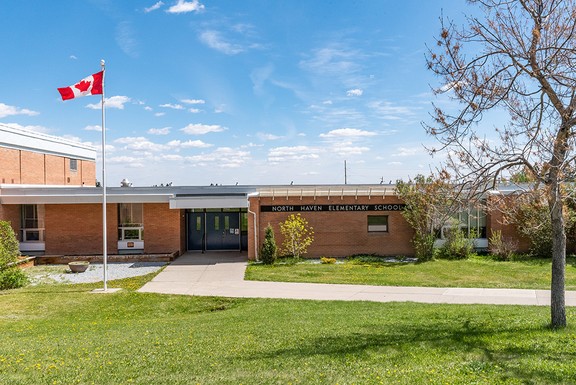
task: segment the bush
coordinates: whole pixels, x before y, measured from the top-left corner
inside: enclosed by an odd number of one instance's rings
[[[263,263],[271,265],[276,261],[277,255],[277,247],[275,241],[274,232],[272,226],[268,225],[265,230],[265,238],[260,253],[260,257]]]
[[[0,221],[0,271],[8,265],[8,264],[16,262],[20,254],[19,249],[19,243],[9,222],[5,221]]]
[[[26,275],[20,268],[16,267],[8,267],[0,271],[0,290],[14,289],[25,286],[28,282],[28,279]]]
[[[473,241],[465,236],[464,232],[457,226],[451,228],[448,232],[444,245],[439,248],[437,252],[437,257],[445,259],[465,259],[469,258],[473,251]]]
[[[336,262],[336,258],[325,257],[321,257],[320,260],[322,264],[335,264]]]
[[[493,231],[491,236],[489,239],[489,251],[496,259],[505,261],[512,259],[518,246],[518,242],[513,241],[504,239],[500,230],[496,230],[498,231]]]

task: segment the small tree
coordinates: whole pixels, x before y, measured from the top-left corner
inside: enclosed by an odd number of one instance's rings
[[[449,181],[449,175],[444,172],[437,177],[433,175],[426,177],[422,175],[417,175],[413,180],[411,179],[407,182],[400,180],[396,182],[396,191],[399,198],[406,204],[406,208],[402,213],[407,222],[411,225],[415,232],[412,240],[417,258],[422,261],[430,260],[433,255],[434,242],[436,237],[435,232],[441,228],[451,216],[454,211],[454,190]]]
[[[275,240],[274,233],[273,229],[269,223],[265,230],[265,236],[263,244],[261,250],[260,255],[261,259],[264,264],[273,264],[277,257],[277,248]]]
[[[295,258],[298,259],[307,252],[307,248],[313,243],[313,228],[308,226],[308,221],[299,214],[291,214],[284,222],[280,223],[281,232],[284,237],[284,241],[282,245],[282,252]]]

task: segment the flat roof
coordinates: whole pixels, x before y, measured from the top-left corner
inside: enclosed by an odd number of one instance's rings
[[[379,196],[394,195],[394,185],[321,185],[255,186],[251,185],[243,186],[232,185],[228,186],[172,186],[150,187],[107,187],[107,203],[170,203],[171,208],[247,207],[247,196],[277,197],[320,196],[336,197],[343,196]],[[102,203],[102,187],[34,186],[0,185],[0,204],[59,204],[82,203]]]
[[[59,137],[44,134],[23,129],[17,129],[4,125],[0,125],[0,147],[22,150],[72,158],[76,159],[96,161],[96,149],[88,145]]]

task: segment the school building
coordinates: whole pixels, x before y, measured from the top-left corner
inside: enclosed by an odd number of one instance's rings
[[[263,242],[265,229],[269,224],[273,226],[278,244],[282,242],[279,225],[291,214],[300,213],[314,230],[314,242],[308,249],[308,257],[332,256],[339,257],[362,253],[389,256],[409,256],[414,254],[412,243],[413,231],[401,214],[405,204],[396,197],[395,185],[345,185],[268,186],[172,186],[150,187],[107,187],[107,254],[157,254],[230,250],[246,252],[249,259],[255,259]],[[101,255],[103,246],[102,207],[102,188],[96,186],[96,149],[52,136],[0,127],[0,220],[9,221],[18,237],[22,254],[79,256],[84,255]],[[498,213],[488,213],[474,208],[460,214],[460,228],[478,235],[474,245],[486,249],[491,231],[502,230],[506,234],[513,234],[513,229],[502,225]]]

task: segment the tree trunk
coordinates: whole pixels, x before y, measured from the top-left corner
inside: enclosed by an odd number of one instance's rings
[[[549,208],[550,206],[552,229],[552,262],[551,297],[551,327],[556,328],[562,328],[567,326],[565,307],[565,276],[566,254],[566,238],[561,195],[560,188],[558,181],[554,180],[550,185]]]

